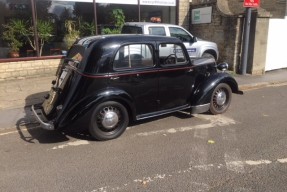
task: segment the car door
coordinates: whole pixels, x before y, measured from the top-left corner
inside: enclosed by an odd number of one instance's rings
[[[192,68],[188,58],[188,54],[184,50],[183,44],[177,44],[169,43],[165,44],[161,43],[158,47],[159,49],[158,54],[159,52],[159,64],[160,68],[159,73],[159,92],[158,96],[159,108],[160,111],[164,110],[168,110],[186,105],[188,105],[193,81]]]
[[[188,32],[181,28],[177,27],[168,27],[169,31],[171,37],[175,37],[181,40],[184,44],[190,57],[193,58],[198,57],[200,51],[196,45],[196,42],[194,42],[193,38]]]
[[[140,44],[131,44],[122,46],[117,52],[114,59],[113,66],[114,73],[110,79],[110,86],[115,87],[124,91],[129,94],[132,98],[135,106],[136,111],[136,115],[146,114],[157,110],[157,101],[156,103],[158,84],[158,75],[157,77],[154,55],[154,45],[151,43],[144,43]]]

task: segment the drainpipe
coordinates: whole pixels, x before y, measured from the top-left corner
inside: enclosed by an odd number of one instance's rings
[[[94,15],[94,19],[95,29],[95,34],[98,35],[97,24],[97,13],[96,0],[93,0]]]
[[[246,12],[244,28],[244,41],[243,54],[242,69],[241,73],[242,75],[246,75],[246,72],[248,59],[249,53],[248,55],[249,43],[250,32],[251,16],[251,7],[247,7],[249,8],[246,8]]]
[[[37,25],[37,18],[36,9],[36,5],[34,1],[35,0],[31,0],[32,12],[33,28],[34,34],[34,38],[36,50],[37,57],[41,56],[40,55],[39,46],[38,36]]]
[[[179,0],[176,0],[176,25],[180,24],[179,23]]]
[[[141,20],[141,16],[140,11],[141,11],[140,8],[140,0],[138,0],[138,19],[139,23]]]

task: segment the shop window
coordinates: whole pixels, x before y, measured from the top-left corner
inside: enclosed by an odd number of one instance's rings
[[[129,4],[97,3],[97,25],[97,29],[95,29],[94,22],[94,10],[91,2],[83,2],[75,0],[68,1],[48,0],[35,0],[37,18],[39,20],[51,23],[53,31],[46,36],[50,38],[44,42],[43,46],[40,45],[41,56],[58,55],[68,50],[73,42],[78,38],[91,35],[95,35],[95,31],[100,35],[102,30],[108,26],[114,27],[113,19],[112,21],[108,15],[113,9],[122,9],[125,16],[125,22],[138,21],[150,21],[152,17],[160,18],[161,22],[170,23],[175,23],[176,6],[165,6],[141,5],[139,17],[138,4]],[[3,25],[7,24],[12,18],[24,20],[27,25],[26,29],[32,28],[32,17],[31,0],[6,0],[0,0],[0,18],[3,18],[0,22],[0,31],[4,31]],[[29,31],[30,39],[33,41],[29,41],[23,37],[20,40],[23,44],[19,47],[20,57],[29,57],[37,55],[34,50],[35,46],[30,44],[29,42],[33,42],[34,37],[33,32]],[[0,36],[0,58],[6,58],[10,50],[9,43]],[[70,28],[66,25],[66,21],[73,21],[73,34],[77,33],[78,35],[67,37]],[[154,28],[149,31],[154,35],[166,35],[162,29],[158,28]],[[133,29],[138,33],[143,33],[138,29]]]

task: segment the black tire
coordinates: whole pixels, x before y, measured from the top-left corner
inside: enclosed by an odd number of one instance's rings
[[[90,122],[89,131],[91,135],[94,139],[102,141],[103,140],[107,140],[114,139],[118,137],[125,131],[127,127],[129,122],[129,118],[128,113],[125,107],[121,104],[117,102],[112,101],[108,101],[100,104],[96,106],[91,115]]]
[[[212,54],[208,53],[207,54],[206,52],[202,54],[202,57],[205,58],[213,58],[215,61],[216,59]]]
[[[224,83],[221,83],[217,85],[217,86],[213,91],[210,103],[210,112],[215,115],[217,114],[221,114],[225,112],[226,112],[230,105],[232,97],[232,91],[229,85],[228,85]]]

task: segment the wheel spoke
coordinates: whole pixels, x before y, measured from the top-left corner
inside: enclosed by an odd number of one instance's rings
[[[98,126],[104,130],[105,131],[111,131],[112,129],[116,129],[119,124],[120,124],[121,120],[121,115],[120,110],[112,106],[108,106],[106,107],[105,107],[98,113],[97,118],[97,122]]]
[[[221,110],[226,105],[227,97],[228,97],[225,90],[221,88],[219,89],[218,89],[214,95],[213,102],[215,108],[219,110]]]

